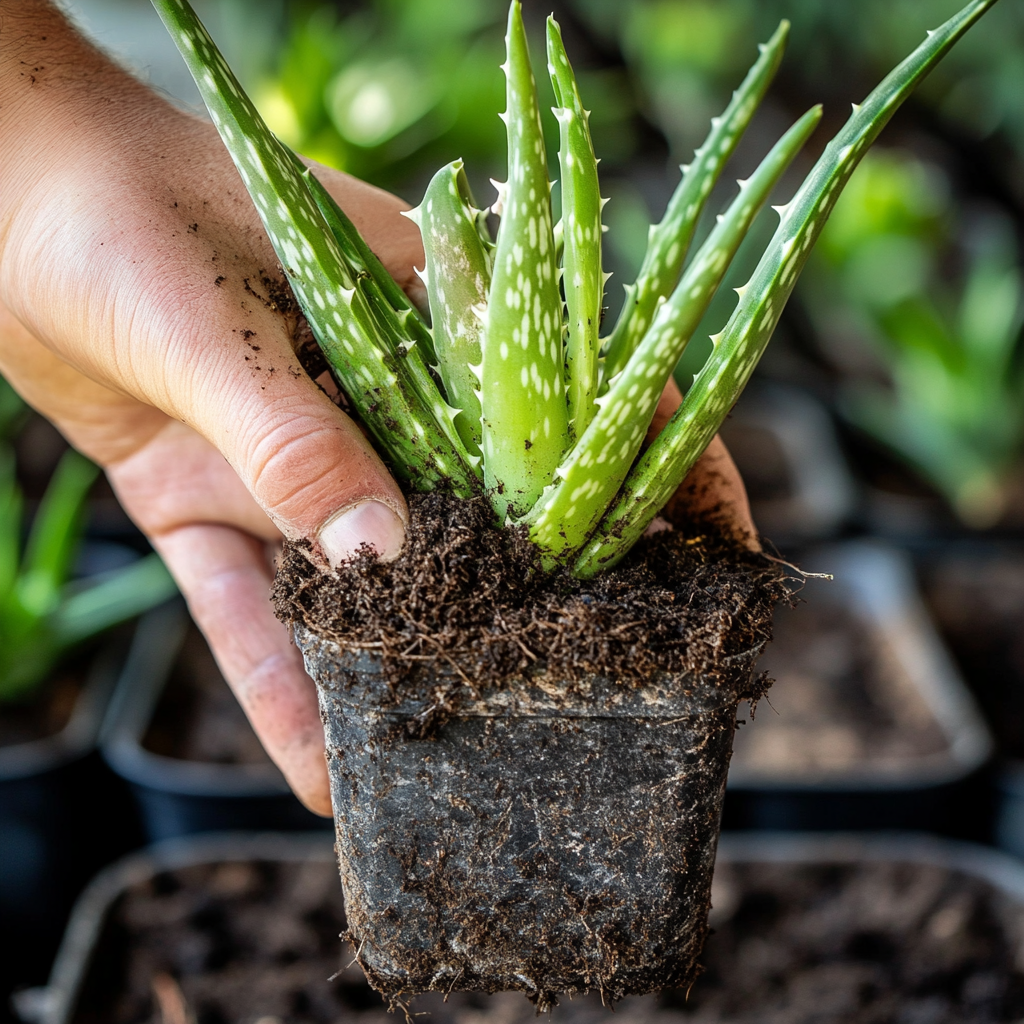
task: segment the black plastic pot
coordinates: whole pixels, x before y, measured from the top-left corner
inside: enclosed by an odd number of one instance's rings
[[[45,976],[76,895],[100,866],[138,845],[141,837],[131,798],[122,782],[106,767],[97,749],[117,674],[126,654],[126,639],[114,639],[92,657],[85,682],[65,728],[52,736],[0,748],[0,997],[6,1005],[6,994],[14,987],[38,982]]]
[[[754,519],[762,533],[784,549],[813,541],[820,542],[839,536],[854,516],[859,495],[840,447],[832,420],[826,408],[809,393],[799,388],[756,379],[745,391],[720,431],[746,483]]]
[[[834,581],[809,579],[801,595],[811,606],[841,608],[860,623],[880,659],[884,658],[902,683],[887,699],[916,708],[923,724],[941,739],[928,752],[891,757],[866,757],[831,771],[823,768],[767,768],[749,754],[760,730],[786,728],[785,744],[797,749],[827,739],[788,727],[785,665],[777,662],[781,649],[771,648],[760,667],[781,677],[769,695],[773,707],[760,706],[755,720],[742,727],[732,763],[723,824],[726,829],[823,830],[852,829],[923,829],[960,837],[988,838],[991,809],[986,768],[994,747],[986,725],[942,643],[918,595],[909,560],[902,553],[876,542],[849,542],[816,552],[800,561],[807,570],[834,574]],[[801,609],[780,613],[799,617]],[[814,634],[808,633],[807,645],[816,641]]]
[[[924,590],[936,619],[995,735],[999,755],[994,788],[996,803],[994,837],[999,846],[1019,856],[1024,856],[1024,702],[1021,698],[1024,693],[1024,545],[1019,541],[981,537],[952,543],[921,546],[916,556]]]
[[[175,838],[155,845],[111,865],[95,877],[79,899],[66,930],[46,986],[24,991],[15,998],[15,1007],[21,1019],[47,1024],[67,1024],[74,1018],[77,1002],[90,970],[94,968],[93,958],[111,907],[128,888],[146,881],[161,872],[226,861],[280,861],[289,862],[334,861],[334,854],[330,835],[321,831],[312,833],[222,833]]]
[[[705,934],[709,890],[737,701],[747,690],[759,648],[733,658],[728,679],[662,678],[636,688],[597,678],[575,689],[543,675],[512,691],[459,692],[452,715],[431,739],[409,739],[408,725],[420,720],[433,701],[429,679],[397,699],[369,654],[354,656],[296,626],[295,638],[317,683],[326,732],[339,855],[349,928],[372,985],[388,995],[431,990],[522,990],[544,1007],[555,993],[597,989],[612,997],[689,983]]]
[[[103,755],[113,770],[131,785],[149,842],[206,831],[239,830],[304,830],[330,827],[330,822],[307,811],[292,793],[279,770],[270,761],[252,764],[223,764],[188,761],[151,752],[141,745],[183,642],[189,622],[183,603],[175,602],[142,618],[115,694],[110,724],[103,746]]]

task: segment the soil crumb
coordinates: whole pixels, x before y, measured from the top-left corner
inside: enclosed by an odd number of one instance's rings
[[[642,540],[616,569],[584,582],[563,571],[546,573],[524,528],[500,529],[485,498],[460,500],[434,492],[409,497],[411,523],[405,550],[395,562],[383,563],[369,550],[333,571],[308,542],[286,544],[272,593],[278,616],[286,623],[300,622],[319,635],[349,647],[374,650],[393,687],[422,672],[456,674],[473,686],[500,688],[540,667],[570,683],[593,673],[627,682],[640,680],[655,672],[717,674],[731,656],[769,641],[773,606],[789,595],[783,571],[767,558],[736,547],[708,526],[661,532]]]

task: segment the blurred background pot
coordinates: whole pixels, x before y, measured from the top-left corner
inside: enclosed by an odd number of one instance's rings
[[[809,393],[791,386],[761,381],[747,388],[720,431],[744,479],[754,518],[761,533],[783,549],[836,537],[849,525],[857,505],[857,489],[844,460],[827,409]]]
[[[0,714],[0,921],[0,996],[5,1004],[12,987],[44,979],[72,904],[83,885],[102,865],[137,845],[141,837],[130,794],[104,763],[97,750],[116,677],[126,655],[128,637],[122,632],[90,656],[79,655],[76,663],[68,663],[40,688],[32,702]]]
[[[1004,540],[978,539],[951,545],[932,545],[920,549],[918,561],[923,590],[931,611],[979,704],[983,707],[996,739],[998,758],[995,840],[1003,849],[1024,857],[1024,544]]]
[[[985,722],[936,632],[917,593],[910,560],[900,552],[877,542],[857,541],[818,550],[799,560],[807,570],[834,574],[834,580],[808,579],[797,608],[778,607],[774,625],[775,639],[758,665],[777,679],[755,718],[740,729],[731,766],[724,821],[725,828],[824,830],[914,828],[985,839],[988,831],[986,766],[994,747]]]
[[[307,811],[293,794],[276,766],[269,760],[181,601],[147,615],[140,623],[116,691],[102,752],[109,766],[131,786],[149,842],[210,830],[238,829],[271,829],[276,830],[330,828],[330,822]]]
[[[951,1021],[1016,1020],[1024,1009],[1024,870],[1018,862],[983,847],[918,836],[748,834],[723,836],[715,865],[713,927],[702,961],[707,968],[692,989],[626,999],[616,1007],[618,1019],[679,1024],[695,1019],[712,1023],[771,1019],[801,1024],[873,1011],[881,1019]],[[84,1024],[88,1021],[215,1019],[231,1024],[295,1015],[312,1024],[332,1024],[339,1019],[383,1022],[385,1008],[352,961],[353,948],[336,940],[346,921],[329,836],[294,834],[201,835],[162,843],[112,866],[97,877],[77,904],[47,986],[23,992],[16,1003],[23,1019],[41,1024]],[[409,1009],[443,1023],[492,1019],[521,1024],[535,1020],[535,1008],[516,992],[482,996],[457,993],[419,996]],[[609,1014],[597,993],[555,1007],[553,1021],[586,1024]]]

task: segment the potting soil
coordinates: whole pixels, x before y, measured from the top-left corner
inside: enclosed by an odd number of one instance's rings
[[[369,550],[333,571],[307,542],[285,545],[273,591],[278,616],[287,623],[300,622],[318,635],[354,649],[375,651],[394,687],[423,674],[448,673],[477,688],[510,686],[542,665],[550,676],[571,682],[595,674],[629,683],[660,673],[713,675],[728,657],[761,645],[769,638],[772,608],[789,593],[778,565],[727,541],[709,524],[693,524],[644,538],[615,570],[583,582],[565,572],[545,573],[524,528],[500,529],[485,498],[462,501],[437,493],[409,497],[411,522],[405,549],[397,561],[382,564]]]
[[[612,1015],[596,995],[565,1001],[550,1013],[555,1024],[590,1024],[605,1020],[628,1024],[1005,1024],[1024,1018],[1024,976],[1021,972],[1021,919],[988,884],[941,868],[884,862],[817,866],[766,863],[718,865],[714,890],[713,932],[702,959],[706,970],[690,990],[623,1000]],[[353,964],[353,950],[338,943],[345,921],[336,871],[330,862],[301,864],[230,862],[163,873],[131,890],[116,904],[97,949],[74,1021],[78,1024],[257,1024],[335,1024],[341,1020],[385,1024],[385,1005]],[[407,1009],[437,1024],[527,1024],[536,1020],[534,1008],[517,994],[480,995],[455,992],[416,997]]]

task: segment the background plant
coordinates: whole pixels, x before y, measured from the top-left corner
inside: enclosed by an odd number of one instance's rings
[[[505,65],[509,180],[499,188],[500,227],[493,242],[455,162],[434,175],[418,213],[426,254],[425,280],[431,295],[432,332],[400,292],[313,175],[267,128],[185,0],[153,0],[186,61],[246,185],[307,318],[350,401],[401,478],[414,489],[448,488],[460,498],[485,490],[501,520],[525,523],[549,565],[565,564],[584,577],[616,564],[667,502],[712,437],[752,373],[830,211],[861,157],[906,96],[994,0],[975,0],[926,39],[855,111],[827,147],[792,201],[779,209],[780,223],[710,355],[670,423],[637,460],[659,396],[761,204],[821,116],[814,108],[792,126],[754,172],[683,272],[700,211],[778,67],[787,26],[781,24],[684,172],[663,220],[651,230],[646,257],[615,327],[602,347],[597,339],[604,280],[600,257],[602,205],[587,117],[556,23],[548,19],[547,49],[560,133],[562,223],[554,227],[541,115],[519,4],[514,0],[509,13]],[[458,393],[462,367],[474,376],[479,410]],[[450,284],[476,295],[468,306],[449,297]],[[457,281],[437,273],[458,263]]]
[[[71,578],[82,538],[86,497],[100,470],[72,449],[60,461],[31,524],[26,541],[23,545],[23,496],[17,481],[14,453],[11,441],[26,409],[14,390],[0,377],[0,702],[25,696],[45,680],[62,655],[77,644],[169,598],[176,588],[158,556],[152,554],[126,567],[86,579]]]
[[[848,418],[898,453],[944,494],[964,521],[973,526],[991,526],[1005,506],[1006,488],[1024,442],[1024,372],[1019,357],[1023,283],[1011,223],[994,210],[974,214],[956,231],[948,183],[940,170],[903,151],[878,151],[865,158],[823,233],[805,300],[827,349],[843,362],[840,346],[869,347],[881,364],[887,381],[876,381],[860,360],[849,367],[840,405]]]

